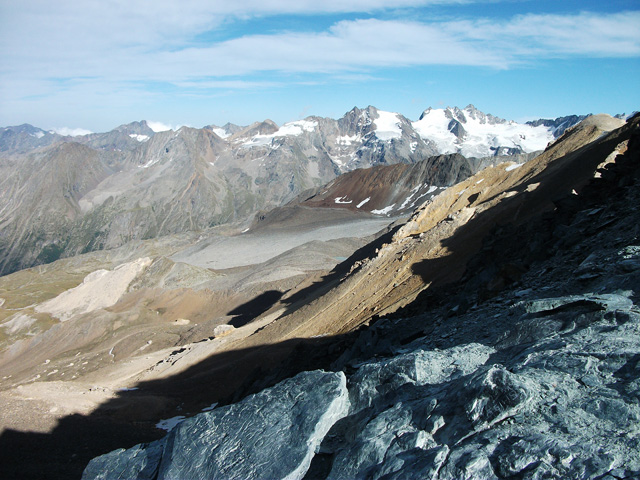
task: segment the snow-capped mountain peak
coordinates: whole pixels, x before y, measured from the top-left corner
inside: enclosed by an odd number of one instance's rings
[[[378,117],[374,121],[376,127],[375,134],[379,139],[384,141],[401,138],[402,134],[402,131],[400,127],[400,120],[397,113],[382,111],[378,111]]]
[[[440,153],[460,153],[467,157],[482,157],[494,155],[498,153],[527,153],[538,150],[543,150],[549,142],[554,139],[553,134],[550,130],[542,125],[537,126],[512,122],[480,111],[470,104],[462,110],[456,107],[443,109],[428,108],[412,126],[422,138],[430,140],[436,144]]]

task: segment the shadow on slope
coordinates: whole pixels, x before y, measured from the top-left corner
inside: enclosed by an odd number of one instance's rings
[[[223,352],[214,355],[173,377],[139,383],[136,390],[118,392],[118,397],[106,402],[88,416],[76,414],[62,418],[51,433],[23,432],[7,429],[0,436],[0,479],[71,479],[80,477],[85,466],[94,457],[122,447],[126,448],[160,438],[167,433],[154,427],[160,419],[181,415],[194,415],[215,402],[222,404],[232,403],[251,393],[259,391],[304,370],[329,369],[331,363],[344,348],[348,337],[289,340],[284,342]]]
[[[266,312],[278,302],[286,292],[282,292],[277,290],[271,290],[264,292],[251,300],[235,308],[226,314],[235,317],[228,323],[238,328],[247,324]]]
[[[319,280],[287,297],[282,301],[285,306],[285,311],[281,314],[279,318],[283,318],[296,311],[314,299],[319,298],[340,283],[345,276],[357,269],[359,264],[363,261],[375,256],[377,251],[383,245],[390,242],[400,226],[394,223],[387,227],[385,231],[369,243],[358,249],[348,258],[335,266],[333,270]]]
[[[458,230],[454,236],[444,241],[451,254],[443,259],[418,262],[413,267],[415,273],[424,277],[425,281],[436,279],[433,290],[427,290],[413,302],[395,315],[396,319],[414,312],[423,314],[399,326],[392,321],[375,324],[370,328],[339,336],[290,340],[217,353],[169,378],[139,383],[139,390],[121,392],[118,397],[104,404],[88,416],[74,415],[64,418],[50,434],[29,433],[6,430],[0,436],[0,466],[2,478],[78,478],[87,462],[94,457],[120,447],[126,447],[161,437],[164,433],[154,428],[155,421],[179,414],[195,414],[213,402],[231,403],[249,394],[270,386],[301,371],[342,365],[348,369],[348,362],[360,353],[365,358],[393,353],[394,345],[403,345],[421,335],[441,338],[448,344],[467,341],[472,334],[475,342],[488,343],[494,340],[483,338],[481,321],[465,334],[452,336],[447,333],[448,322],[442,314],[452,303],[452,291],[462,297],[467,290],[473,290],[483,277],[468,269],[466,276],[462,276],[468,261],[483,262],[482,240],[491,249],[490,262],[500,257],[511,227],[515,229],[541,211],[540,204],[534,209],[534,200],[547,203],[555,199],[558,205],[572,205],[550,193],[563,191],[567,177],[544,180],[557,183],[554,190],[542,188],[512,198],[492,214],[484,212]],[[291,312],[302,305],[309,296],[319,296],[340,279],[356,261],[370,256],[393,236],[393,228],[374,243],[360,250],[317,284],[287,300]],[[523,245],[512,244],[512,252],[503,258],[518,258],[517,253],[529,249],[532,260],[538,254],[545,256],[553,252],[545,247],[561,248],[569,245],[566,239],[558,238],[555,244],[532,249],[523,228]],[[583,195],[605,205],[607,200],[602,191],[585,189]],[[570,217],[571,213],[556,206],[556,216],[549,226],[562,226],[565,214]],[[459,269],[460,282],[442,287],[455,269]],[[273,293],[257,302],[255,306],[269,304],[281,292]],[[493,245],[491,232],[496,232],[503,228],[501,241]],[[431,303],[429,295],[438,300],[445,309],[427,313],[439,302]],[[594,225],[609,234],[614,223]],[[249,319],[254,311],[252,305],[239,313]],[[622,181],[618,175],[610,180],[619,185]],[[177,362],[181,358],[177,356],[166,360]],[[583,162],[595,162],[595,158],[579,160]],[[547,221],[543,215],[538,222]],[[590,167],[593,174],[596,164]],[[371,345],[377,342],[375,350]]]

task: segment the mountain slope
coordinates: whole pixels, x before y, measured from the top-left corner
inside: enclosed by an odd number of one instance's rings
[[[488,168],[442,192],[419,207],[410,219],[393,225],[372,243],[348,238],[373,218],[364,212],[297,205],[270,223],[268,218],[244,233],[221,227],[205,235],[198,233],[169,236],[64,260],[4,277],[0,283],[2,398],[3,403],[2,468],[38,478],[45,462],[61,478],[90,455],[160,437],[155,427],[159,420],[196,413],[215,402],[228,403],[303,371],[319,368],[342,370],[349,376],[349,394],[354,409],[340,423],[350,431],[332,430],[333,448],[328,436],[309,467],[321,478],[349,476],[360,468],[394,468],[379,475],[399,470],[393,449],[381,455],[391,463],[354,465],[349,459],[371,458],[357,445],[370,445],[369,432],[376,436],[377,425],[386,424],[390,436],[371,451],[377,455],[394,443],[401,458],[416,458],[425,470],[441,455],[452,479],[463,475],[454,467],[467,451],[481,451],[481,465],[492,465],[511,454],[509,442],[491,454],[473,441],[495,446],[491,432],[505,424],[492,420],[518,411],[534,420],[521,423],[523,432],[532,430],[540,403],[521,391],[523,365],[511,347],[550,353],[546,334],[571,325],[571,318],[555,318],[576,306],[595,323],[620,315],[613,337],[633,335],[633,308],[628,302],[635,272],[633,246],[638,224],[631,209],[637,189],[633,174],[614,171],[617,152],[637,156],[638,119],[607,135],[622,122],[595,116],[557,140],[543,155],[522,165],[507,163]],[[282,245],[301,232],[317,240],[294,247],[264,262],[233,263],[247,252]],[[605,285],[609,274],[596,276],[599,262],[585,259],[606,244],[613,260],[602,263],[618,272],[615,284]],[[544,278],[563,263],[582,266],[573,286],[563,284],[562,268],[545,285]],[[418,401],[419,411],[392,409],[395,404],[411,402],[414,394],[423,399],[437,398],[436,410]],[[516,396],[508,408],[489,402],[491,381],[501,386],[497,393]],[[599,164],[615,161],[601,172],[606,185],[597,195],[588,189]],[[633,350],[602,367],[633,371]],[[519,301],[548,298],[547,304],[522,304],[516,319],[504,307]],[[578,288],[582,274],[601,283],[587,285],[598,293],[623,297],[601,297]],[[547,313],[552,320],[535,338],[535,321]],[[443,375],[419,368],[423,364],[442,365]],[[615,405],[636,415],[626,396]],[[582,349],[586,337],[566,337]],[[583,297],[554,300],[556,292]],[[582,230],[584,219],[595,221],[591,230]],[[113,292],[114,305],[98,302]],[[613,212],[604,207],[611,198],[617,199]],[[489,410],[471,408],[475,399]],[[30,433],[16,426],[26,419]],[[546,388],[558,379],[549,377],[542,382]],[[331,239],[318,238],[328,230],[333,231]],[[534,280],[510,290],[521,279]],[[329,274],[326,269],[349,257]],[[594,351],[594,358],[601,359],[604,348]],[[566,398],[584,394],[572,389]],[[608,464],[620,466],[622,455]],[[585,200],[583,208],[571,190]],[[22,456],[19,445],[31,445]],[[405,419],[422,419],[417,426]],[[431,377],[434,389],[423,382]],[[578,444],[591,445],[580,436]],[[535,287],[536,297],[525,291]],[[452,368],[452,357],[461,361]]]
[[[345,172],[378,165],[415,164],[440,153],[459,152],[480,156],[529,152],[546,144],[539,139],[553,138],[547,127],[520,125],[483,114],[470,106],[463,110],[427,111],[419,121],[413,123],[403,116],[371,107],[352,110],[339,119],[312,117],[279,126],[269,120],[242,127],[231,125],[198,129],[183,127],[176,131],[154,132],[144,120],[120,126],[110,132],[64,137],[26,125],[0,130],[0,170],[2,186],[0,202],[0,275],[56,259],[94,250],[115,248],[129,241],[189,231],[203,231],[215,225],[247,221],[258,211],[271,209],[295,199],[301,192],[323,185]],[[400,200],[388,195],[368,207],[384,212]],[[474,171],[490,162],[478,159],[470,162]],[[441,117],[459,123],[453,126],[438,123]],[[442,140],[444,134],[455,137],[453,143]],[[435,184],[449,185],[451,181],[440,178]],[[415,191],[420,196],[427,190]],[[67,161],[62,154],[68,151]]]
[[[416,476],[441,479],[474,478],[635,478],[640,471],[636,448],[640,443],[637,370],[640,351],[638,288],[640,280],[638,188],[640,180],[640,116],[607,135],[612,119],[596,117],[569,131],[541,156],[518,168],[494,167],[452,187],[418,209],[411,219],[349,261],[333,280],[327,280],[322,297],[291,305],[293,312],[265,325],[243,343],[243,355],[262,358],[261,368],[244,390],[257,391],[314,364],[347,374],[348,412],[342,403],[324,411],[327,419],[309,427],[326,433],[313,459],[295,478],[411,478]],[[318,378],[326,373],[304,372],[233,405],[220,406],[186,421],[161,440],[97,458],[86,468],[84,479],[127,471],[134,477],[145,468],[158,475],[221,468],[231,474],[250,468],[256,478],[280,465],[271,461],[304,439],[303,415],[273,407],[315,379],[318,386],[295,395],[302,405],[328,386]],[[244,442],[251,450],[234,457],[232,447],[268,417],[274,424],[296,422],[301,435],[283,444]],[[182,372],[164,387],[185,387],[217,378],[204,364]],[[372,325],[356,334],[267,348],[268,341],[352,331],[365,322]],[[243,459],[261,457],[267,451],[274,453],[258,464]],[[188,359],[189,351],[175,353],[174,362]],[[150,381],[139,386],[148,391],[159,387]],[[276,475],[284,477],[291,472],[282,464]],[[223,459],[212,445],[227,453]],[[238,419],[233,412],[245,411]]]

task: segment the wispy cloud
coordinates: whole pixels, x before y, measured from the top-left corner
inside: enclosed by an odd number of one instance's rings
[[[67,136],[78,136],[87,135],[93,133],[92,131],[81,128],[58,127],[60,128],[56,128],[50,129],[54,132],[60,135]]]
[[[180,127],[174,127],[170,125],[165,124],[161,122],[153,121],[147,121],[147,126],[148,124],[149,128],[155,132],[160,132],[172,130],[179,128]]]
[[[190,88],[240,88],[272,87],[279,82],[257,82],[243,79],[230,81],[222,77],[250,75],[261,72],[328,73],[340,74],[363,73],[377,68],[434,65],[457,65],[508,68],[521,61],[574,56],[592,56],[631,57],[640,55],[640,11],[615,14],[539,15],[518,16],[507,21],[487,19],[438,23],[372,19],[340,21],[324,32],[286,32],[267,35],[247,35],[208,45],[192,46],[185,40],[187,32],[202,31],[214,24],[220,13],[207,8],[200,19],[172,10],[165,2],[155,14],[154,28],[146,27],[139,17],[145,18],[149,15],[136,2],[130,15],[138,21],[126,21],[113,31],[101,27],[95,32],[92,17],[85,22],[75,13],[67,12],[72,18],[69,33],[60,28],[45,33],[47,43],[30,41],[12,27],[2,33],[4,66],[0,67],[3,77],[31,81],[42,78],[43,72],[52,77],[93,77],[116,82],[149,80],[172,83]],[[221,7],[222,13],[239,15],[243,12],[284,11],[283,3],[274,1],[260,9]],[[301,12],[322,9],[310,1],[299,6]],[[383,8],[389,2],[378,1],[370,5],[368,9]],[[365,2],[350,2],[350,9],[364,8]],[[49,24],[65,24],[61,18],[46,18]],[[339,9],[336,2],[324,5],[323,10]],[[35,27],[42,26],[36,13]],[[428,3],[408,0],[405,4]]]
[[[455,21],[425,21],[426,16],[407,18],[411,8],[431,5],[496,2],[500,0],[330,0],[322,2],[315,0],[247,0],[240,2],[186,0],[182,2],[154,0],[98,2],[25,0],[18,2],[0,2],[0,109],[19,111],[28,105],[35,109],[40,98],[49,98],[49,107],[63,109],[92,97],[96,103],[108,96],[112,106],[125,106],[171,92],[180,95],[199,95],[217,91],[253,91],[287,86],[375,78],[382,69],[450,65],[504,70],[549,59],[584,57],[637,58],[640,54],[640,12],[604,13],[585,12],[568,15],[532,14],[505,18],[463,19]],[[241,33],[252,21],[269,16],[325,14],[334,23],[325,29],[305,29],[303,21],[297,30],[266,29],[262,34]],[[376,13],[397,9],[395,15],[380,15]]]

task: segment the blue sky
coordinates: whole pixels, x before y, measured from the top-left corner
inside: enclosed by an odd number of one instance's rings
[[[515,120],[589,113],[629,113],[640,108],[640,4],[638,0],[579,1],[515,0],[284,0],[210,1],[122,0],[96,1],[64,0],[0,0],[0,126],[28,123],[44,128],[107,131],[123,123],[145,119],[171,126],[235,123],[242,125],[269,118],[280,124],[311,115],[339,117],[354,106],[372,106],[400,113],[415,121],[426,107],[464,106],[471,103],[484,112]]]

